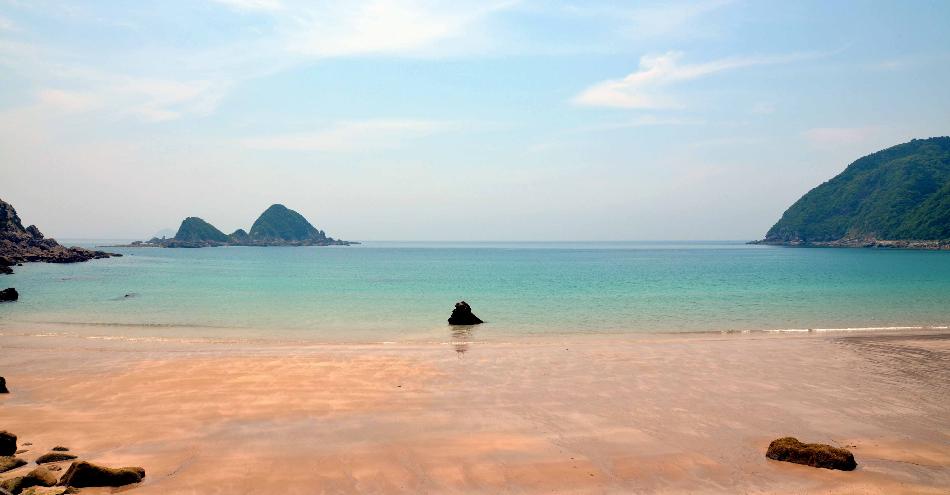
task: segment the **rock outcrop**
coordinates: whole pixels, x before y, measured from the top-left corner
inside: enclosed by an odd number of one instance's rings
[[[2,473],[22,466],[27,464],[26,460],[13,456],[0,456],[0,473]]]
[[[53,239],[47,239],[34,224],[24,228],[21,221],[12,205],[0,200],[0,273],[8,274],[13,272],[11,267],[19,263],[32,262],[67,263],[79,262],[122,255],[76,247],[63,247]]]
[[[851,452],[845,449],[839,448],[824,444],[806,444],[793,437],[783,437],[770,443],[766,455],[770,459],[806,465],[815,467],[848,471],[854,470],[857,465]]]
[[[0,290],[0,302],[12,302],[18,300],[19,295],[15,288],[8,288],[6,289]]]
[[[0,377],[0,393],[4,394],[9,393],[9,391],[6,386],[6,381],[4,377]]]
[[[11,493],[15,495],[19,494],[28,488],[37,486],[48,487],[54,486],[57,482],[57,476],[44,467],[40,466],[30,472],[24,476],[12,478],[4,481],[0,486]]]
[[[49,452],[38,457],[35,462],[38,464],[42,464],[76,459],[77,456],[70,454],[62,452]]]
[[[448,320],[449,325],[474,325],[483,323],[483,321],[473,314],[470,305],[464,301],[461,301],[456,304]]]
[[[145,475],[145,469],[137,467],[110,468],[89,463],[85,461],[73,462],[59,481],[59,485],[79,488],[88,487],[116,487],[141,482]]]
[[[4,430],[0,431],[0,456],[13,456],[17,450],[17,436],[14,434]]]

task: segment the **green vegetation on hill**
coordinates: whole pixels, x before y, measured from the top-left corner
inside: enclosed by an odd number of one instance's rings
[[[207,241],[225,243],[229,241],[229,237],[212,225],[200,218],[196,217],[189,217],[183,220],[174,238],[176,241],[193,242],[205,242]]]
[[[908,240],[937,240],[950,239],[950,137],[939,137],[908,142],[866,156],[852,163],[841,174],[813,189],[792,205],[769,231],[764,242],[780,244],[799,244],[826,243],[850,239]]]
[[[279,204],[274,204],[264,211],[253,224],[249,232],[250,239],[257,241],[275,240],[290,241],[308,241],[312,240],[319,241],[327,240],[326,234],[312,226],[302,215]]]

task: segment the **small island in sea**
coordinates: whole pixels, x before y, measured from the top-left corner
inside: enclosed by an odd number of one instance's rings
[[[950,249],[950,137],[935,137],[927,139],[917,139],[862,157],[848,166],[841,174],[811,190],[791,206],[758,244],[797,246],[914,248],[919,249]]]
[[[301,214],[281,204],[272,204],[254,221],[249,232],[239,228],[230,234],[226,234],[200,217],[188,217],[183,220],[175,236],[169,239],[154,237],[147,241],[135,241],[127,247],[195,248],[224,246],[347,246],[359,242],[338,240],[326,235],[324,231],[317,229]]]

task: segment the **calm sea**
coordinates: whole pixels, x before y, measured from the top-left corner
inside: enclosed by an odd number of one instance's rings
[[[0,277],[0,285],[17,287],[21,295],[18,303],[0,305],[0,334],[46,332],[104,336],[231,339],[266,338],[328,342],[441,341],[449,334],[445,321],[456,301],[465,299],[486,323],[471,338],[489,340],[531,335],[705,331],[780,330],[910,326],[945,326],[950,324],[950,252],[849,249],[800,249],[745,245],[740,242],[525,243],[413,243],[371,242],[349,247],[275,248],[234,247],[197,249],[111,248],[126,257],[70,265],[32,264],[16,268],[16,275]]]

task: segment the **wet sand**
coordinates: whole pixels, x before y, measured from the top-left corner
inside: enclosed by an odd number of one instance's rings
[[[936,494],[950,491],[950,331],[915,331],[888,333],[686,335],[615,338],[577,338],[506,343],[357,345],[132,343],[57,337],[0,337],[0,372],[13,393],[0,398],[0,427],[33,444],[22,456],[31,461],[54,445],[65,445],[86,461],[146,468],[146,481],[128,492],[137,494],[342,493],[775,493]],[[771,461],[763,456],[770,440],[786,435],[851,448],[859,465],[855,472],[840,472]],[[4,479],[27,472],[29,466],[0,475]]]

